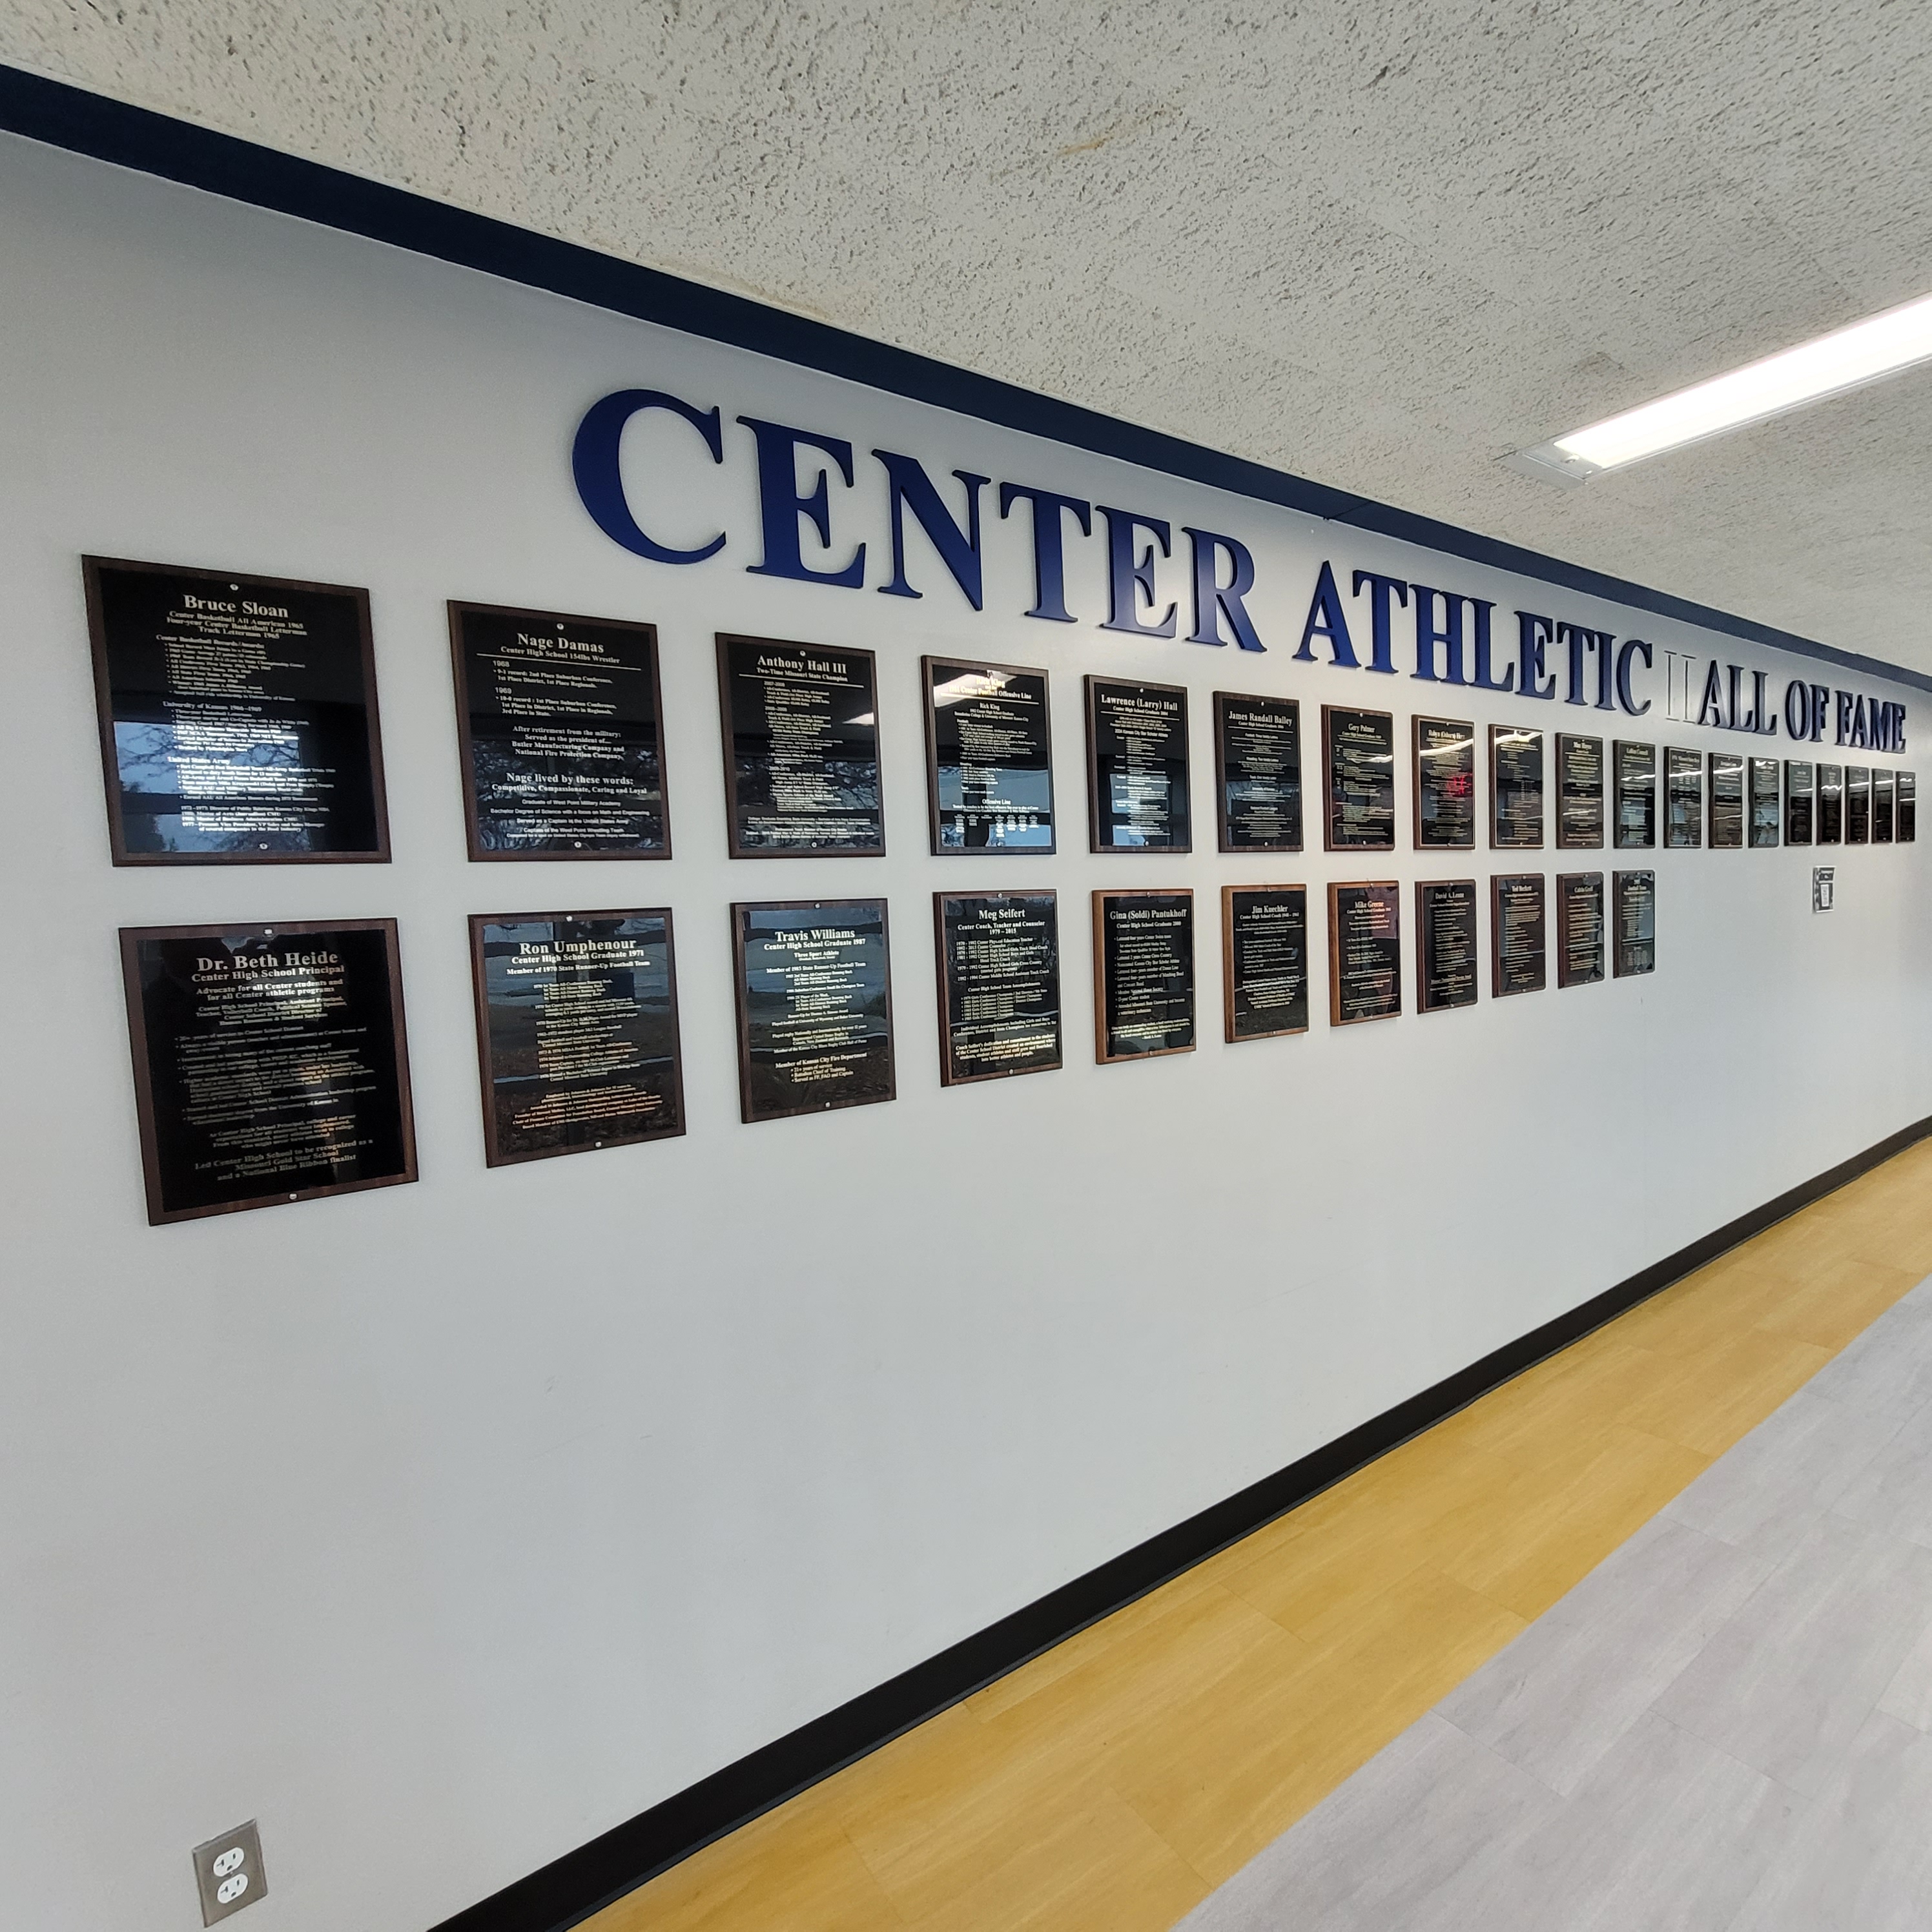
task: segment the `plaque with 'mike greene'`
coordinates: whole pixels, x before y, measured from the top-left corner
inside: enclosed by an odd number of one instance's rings
[[[1090,847],[1094,851],[1191,850],[1187,693],[1183,687],[1130,682],[1090,676],[1085,679]]]
[[[1616,740],[1613,746],[1615,831],[1614,844],[1618,849],[1648,849],[1655,847],[1658,806],[1658,765],[1655,746]]]
[[[1916,775],[1912,771],[1900,770],[1896,774],[1897,837],[1898,842],[1916,842]]]
[[[389,854],[368,594],[357,588],[87,556],[82,561],[115,865],[387,862]]]
[[[1328,850],[1395,849],[1395,734],[1392,714],[1324,705],[1322,708],[1324,842]]]
[[[1399,1016],[1402,1010],[1399,885],[1393,881],[1330,883],[1328,887],[1330,1018],[1331,1025],[1341,1026]]]
[[[1744,844],[1745,814],[1744,760],[1741,755],[1713,752],[1708,759],[1708,790],[1709,848],[1712,849],[1741,849]]]
[[[877,717],[875,662],[872,652],[721,634],[717,638],[730,854],[734,858],[805,855],[876,856],[886,850]]]
[[[1545,988],[1546,982],[1546,928],[1544,879],[1541,874],[1492,876],[1492,995],[1497,998]]]
[[[922,659],[928,761],[927,772],[932,851],[936,854],[1021,852],[1051,854],[1056,850],[1047,674],[1043,670],[927,656]]]
[[[1772,758],[1753,757],[1748,760],[1748,842],[1753,848],[1773,848],[1779,846],[1781,814],[1780,760]]]
[[[1655,874],[1647,871],[1616,872],[1613,875],[1612,916],[1614,930],[1613,974],[1618,977],[1653,972],[1655,962]]]
[[[1306,890],[1303,885],[1222,887],[1222,896],[1224,1012],[1224,1039],[1229,1043],[1304,1032],[1309,1028]]]
[[[1544,734],[1540,731],[1492,724],[1489,729],[1492,811],[1490,844],[1492,849],[1539,848],[1544,842]]]
[[[149,1220],[154,1225],[416,1180],[417,1173],[394,921],[371,920],[123,929],[121,936]]]
[[[1419,882],[1416,887],[1418,922],[1418,1009],[1424,1013],[1474,1005],[1478,999],[1478,886],[1474,879]]]
[[[1475,725],[1472,722],[1418,716],[1413,720],[1414,840],[1418,849],[1472,849],[1476,842]]]
[[[1814,837],[1814,767],[1810,761],[1789,760],[1784,762],[1784,842],[1787,844],[1811,844]]]
[[[1219,848],[1223,853],[1299,851],[1303,847],[1300,709],[1298,700],[1216,692],[1214,698]]]
[[[662,909],[474,916],[470,920],[487,1157],[493,1166],[679,1136],[685,1132],[671,914]]]
[[[941,1084],[960,1084],[1058,1068],[1063,1064],[1056,894],[1048,890],[1027,893],[934,893],[934,898],[939,976]]]
[[[1600,738],[1558,734],[1556,742],[1558,782],[1557,847],[1566,849],[1599,848],[1605,843],[1605,772],[1604,741]]]
[[[470,856],[474,861],[554,857],[654,859],[670,857],[656,632],[651,625],[451,602],[449,606]]]
[[[1843,842],[1844,785],[1844,769],[1841,765],[1820,764],[1816,766],[1817,812],[1816,842],[1820,844],[1837,844]]]
[[[1895,806],[1894,774],[1889,768],[1876,768],[1872,775],[1872,842],[1879,844],[1894,842]]]
[[[896,1090],[886,906],[884,898],[735,904],[731,907],[742,1119],[749,1124],[892,1100]]]
[[[1846,766],[1844,772],[1844,794],[1845,802],[1844,842],[1847,844],[1869,844],[1870,837],[1871,776],[1870,768]]]
[[[1196,1045],[1196,994],[1192,892],[1096,890],[1093,896],[1096,1059],[1102,1064],[1193,1051]]]
[[[1665,812],[1665,846],[1673,850],[1700,848],[1702,838],[1704,756],[1696,751],[1666,746],[1664,754]]]
[[[1606,975],[1605,880],[1601,872],[1557,876],[1558,981],[1559,989],[1603,981]]]

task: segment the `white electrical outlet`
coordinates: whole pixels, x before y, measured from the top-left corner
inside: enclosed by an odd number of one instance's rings
[[[266,1886],[256,1822],[252,1820],[194,1849],[192,1856],[205,1926],[212,1926],[244,1908],[266,1893]]]

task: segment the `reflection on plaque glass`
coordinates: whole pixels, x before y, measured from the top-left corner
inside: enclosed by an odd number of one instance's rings
[[[1600,848],[1604,843],[1604,748],[1602,739],[1559,734],[1556,742],[1558,797],[1557,845],[1564,849]]]
[[[1876,844],[1894,843],[1894,773],[1888,768],[1874,769],[1872,776],[1872,842]]]
[[[1544,733],[1493,724],[1490,728],[1492,808],[1491,846],[1496,850],[1539,848],[1544,842]]]
[[[412,1180],[416,1178],[394,921],[366,920],[123,930],[120,938],[134,1045],[149,1219],[154,1224]]]
[[[1838,765],[1820,763],[1816,767],[1817,813],[1816,823],[1816,844],[1835,845],[1844,842],[1844,768]]]
[[[1414,753],[1414,843],[1418,849],[1468,849],[1477,842],[1476,732],[1474,723],[1418,716],[1413,720]]]
[[[1492,995],[1499,998],[1544,988],[1546,983],[1546,926],[1544,880],[1541,874],[1493,876],[1491,884]]]
[[[872,652],[722,634],[717,639],[730,856],[735,858],[802,854],[876,856],[885,850],[876,702],[875,663]]]
[[[1870,842],[1871,775],[1870,768],[1846,766],[1844,775],[1845,823],[1844,843],[1852,845]]]
[[[389,857],[367,592],[361,589],[89,557],[83,560],[114,862],[123,865],[386,860]]]
[[[1700,752],[1680,748],[1665,748],[1665,846],[1672,849],[1700,848],[1702,842],[1704,758]]]
[[[1324,705],[1322,711],[1325,844],[1329,850],[1393,850],[1395,844],[1395,736],[1393,714]]]
[[[1809,760],[1786,760],[1784,764],[1784,842],[1787,844],[1810,844],[1814,837],[1814,766]]]
[[[896,1092],[886,902],[874,898],[734,904],[733,911],[742,1118],[749,1124],[892,1100]]]
[[[1774,758],[1753,757],[1748,761],[1748,838],[1750,846],[1756,848],[1775,848],[1780,842],[1781,807],[1780,761]]]
[[[1395,882],[1330,883],[1328,891],[1330,1024],[1339,1026],[1400,1015],[1402,1006],[1399,886]]]
[[[1216,692],[1214,698],[1220,850],[1225,853],[1300,850],[1304,843],[1299,701]]]
[[[1605,881],[1602,872],[1558,875],[1557,878],[1558,949],[1558,982],[1559,988],[1598,982],[1605,977]]]
[[[1615,844],[1618,849],[1650,849],[1656,845],[1658,795],[1657,748],[1652,745],[1617,741],[1613,748],[1615,780]]]
[[[655,628],[652,626],[452,602],[449,608],[461,737],[470,855],[473,860],[550,856],[656,858],[670,856]]]
[[[1713,752],[1708,758],[1709,846],[1713,850],[1742,848],[1744,843],[1744,759],[1738,754]]]
[[[1126,682],[1089,676],[1086,680],[1090,844],[1094,851],[1191,850],[1187,695],[1184,688]]]
[[[940,969],[940,1080],[948,1086],[1055,1069],[1063,1062],[1056,895],[1046,891],[1025,893],[935,893],[935,936]]]
[[[1103,1064],[1193,1050],[1196,1040],[1192,893],[1190,891],[1100,891],[1093,894],[1096,1059]]]
[[[488,1160],[492,1166],[680,1135],[685,1131],[670,912],[658,910],[472,916],[470,924],[482,1058]]]
[[[1050,744],[1048,681],[1046,671],[928,656],[922,661],[928,749],[928,786],[934,854],[1020,851],[1050,854],[1056,846]]]
[[[1306,887],[1300,885],[1276,886],[1225,886],[1222,893],[1223,951],[1224,1036],[1229,1043],[1305,1031],[1309,1025],[1309,967]]]
[[[1472,880],[1420,882],[1416,885],[1418,958],[1418,1010],[1426,1013],[1475,1004],[1478,998],[1479,950],[1478,883]]]
[[[1613,974],[1618,977],[1653,972],[1655,963],[1655,874],[1648,870],[1614,873],[1612,914],[1614,928]]]
[[[1898,842],[1916,842],[1916,773],[1902,770],[1896,774],[1896,836]]]

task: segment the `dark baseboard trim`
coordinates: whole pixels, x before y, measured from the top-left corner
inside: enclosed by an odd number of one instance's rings
[[[0,65],[0,129],[242,202],[797,364],[1005,427],[1750,641],[1919,688],[1932,689],[1932,676],[1302,478],[735,295],[17,68]]]
[[[921,1664],[730,1765],[433,1929],[434,1932],[563,1932],[671,1866],[1226,1548],[1736,1246],[1932,1134],[1928,1116],[1696,1241],[1280,1470],[1081,1576]]]

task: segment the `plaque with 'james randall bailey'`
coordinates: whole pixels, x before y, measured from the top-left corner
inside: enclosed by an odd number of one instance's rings
[[[1222,853],[1292,851],[1301,850],[1303,838],[1302,776],[1300,706],[1298,700],[1216,692],[1214,698],[1219,845]]]

